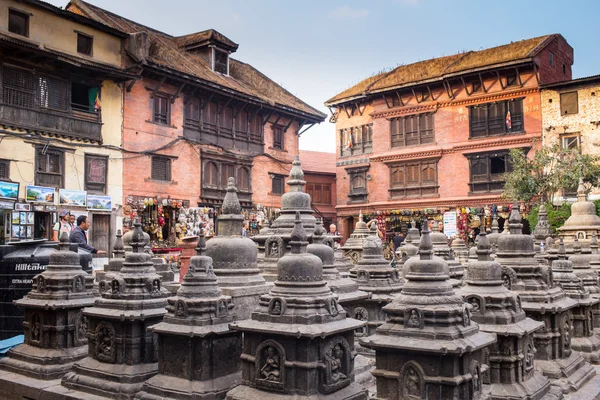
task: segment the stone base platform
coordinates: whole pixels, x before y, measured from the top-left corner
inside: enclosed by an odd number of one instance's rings
[[[360,354],[355,357],[354,364],[354,368],[355,382],[363,386],[368,390],[370,394],[376,392],[376,382],[375,378],[371,373],[375,368],[375,357],[368,357]]]
[[[241,384],[242,379],[241,372],[207,381],[192,381],[176,377],[161,375],[156,375],[145,383],[142,391],[135,396],[135,399],[144,400],[207,400],[224,399],[228,391],[232,388]]]
[[[261,285],[241,287],[227,287],[219,286],[223,295],[232,297],[232,301],[234,305],[234,312],[238,321],[250,318],[253,311],[258,308],[261,295],[269,293],[269,292],[273,285],[273,283],[268,282]]]
[[[71,370],[74,363],[86,357],[88,353],[87,345],[65,349],[43,349],[26,344],[22,344],[9,351],[9,356],[5,357],[0,360],[0,368],[14,373],[30,377],[35,379],[46,380],[60,379],[66,373]]]
[[[552,386],[546,377],[539,372],[535,372],[534,376],[524,382],[517,384],[497,384],[485,385],[484,390],[489,400],[507,400],[520,399],[543,400],[562,400],[564,396],[560,388],[556,386]]]
[[[323,394],[305,395],[295,395],[280,393],[262,391],[248,386],[238,386],[227,393],[226,400],[288,400],[292,399],[297,400],[365,400],[369,399],[367,389],[354,382],[348,386],[338,391],[327,395]]]
[[[583,358],[587,361],[592,364],[600,364],[600,336],[596,334],[589,337],[572,338],[571,345],[571,349],[574,351],[580,352]]]
[[[535,365],[544,375],[550,379],[552,385],[559,387],[564,394],[577,391],[593,378],[596,373],[595,369],[588,363],[584,359],[578,352],[572,352],[569,358],[549,361],[545,360],[535,360]],[[600,394],[600,386],[598,390]]]

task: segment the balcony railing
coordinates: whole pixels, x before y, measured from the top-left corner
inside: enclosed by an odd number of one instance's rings
[[[40,107],[38,108],[29,108],[0,102],[0,124],[12,126],[24,129],[65,136],[86,140],[101,141],[101,123],[100,112],[95,111],[88,106],[72,104],[70,111],[61,112]]]

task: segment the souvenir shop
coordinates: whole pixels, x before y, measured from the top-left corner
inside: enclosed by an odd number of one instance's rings
[[[281,210],[279,208],[271,207],[264,207],[260,204],[257,205],[249,209],[243,209],[242,212],[244,216],[244,225],[246,236],[250,237],[258,234],[260,230],[264,227],[267,221],[272,222],[279,216]]]

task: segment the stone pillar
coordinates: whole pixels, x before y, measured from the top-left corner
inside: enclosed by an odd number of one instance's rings
[[[323,279],[321,262],[319,258],[306,252],[307,236],[303,229],[300,213],[297,214],[290,242],[291,252],[278,260],[278,278],[269,294],[262,296],[259,306],[250,319],[231,324],[232,328],[243,332],[244,340],[242,363],[243,384],[230,391],[226,398],[230,400],[246,400],[265,399],[274,400],[297,399],[366,400],[368,396],[366,390],[354,382],[354,331],[365,324],[348,317]]]

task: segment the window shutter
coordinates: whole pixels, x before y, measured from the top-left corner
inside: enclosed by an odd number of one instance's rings
[[[578,92],[570,92],[568,93],[561,93],[560,96],[561,115],[569,115],[578,113]]]

